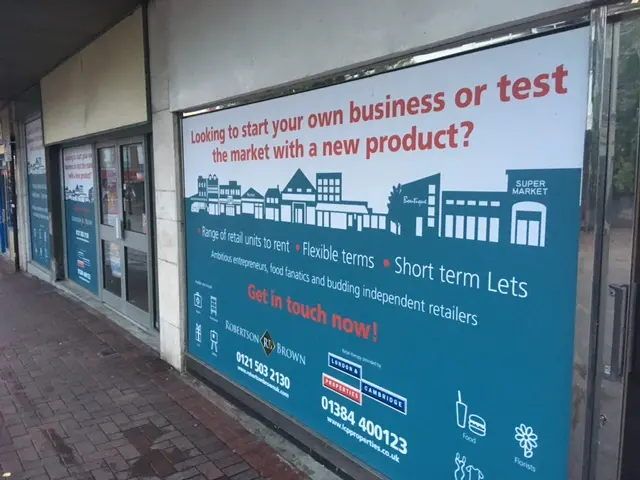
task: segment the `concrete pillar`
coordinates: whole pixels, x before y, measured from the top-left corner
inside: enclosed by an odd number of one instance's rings
[[[158,304],[161,356],[166,361],[179,370],[183,370],[183,351],[185,342],[186,321],[184,303],[186,289],[184,261],[183,228],[181,172],[179,158],[179,137],[177,119],[169,110],[168,36],[169,0],[154,0],[148,3],[148,26],[150,59],[150,80],[153,136],[154,188],[155,204]]]
[[[15,146],[11,141],[12,132],[14,127],[13,120],[13,106],[10,102],[0,113],[0,126],[2,133],[2,140],[5,150],[5,161],[9,162],[15,152]],[[17,227],[14,223],[13,228],[8,229],[7,247],[10,253],[9,256],[14,265],[18,264],[16,257],[16,242],[14,236]],[[7,222],[12,222],[10,221],[13,199],[7,190],[5,201],[7,212]],[[15,191],[15,184],[13,188]]]
[[[15,146],[16,150],[15,165],[15,183],[14,187],[16,192],[17,206],[17,231],[19,247],[18,250],[20,267],[23,271],[27,271],[31,248],[29,230],[30,230],[28,189],[27,174],[27,163],[24,124],[16,118],[15,109],[15,104],[11,120],[13,124],[13,132],[15,136]]]

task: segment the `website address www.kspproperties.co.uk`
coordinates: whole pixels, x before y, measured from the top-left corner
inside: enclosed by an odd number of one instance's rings
[[[259,382],[278,393],[284,397],[289,399],[289,393],[280,389],[263,378],[251,372],[240,366],[237,366],[238,370],[253,379]]]
[[[400,459],[397,454],[393,454],[387,450],[381,447],[370,439],[366,438],[357,432],[356,432],[341,422],[327,416],[327,421],[331,424],[345,432],[349,436],[353,437],[360,442],[379,452],[397,463],[400,463]]]

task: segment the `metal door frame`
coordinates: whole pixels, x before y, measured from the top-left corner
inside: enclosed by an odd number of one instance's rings
[[[149,183],[149,150],[147,136],[137,136],[109,141],[105,140],[94,145],[94,163],[96,170],[96,186],[100,199],[97,203],[98,257],[98,262],[100,266],[100,296],[104,302],[148,330],[153,329],[153,292],[154,288],[153,277],[153,260],[152,255],[154,251],[152,247],[153,236],[149,218],[151,201],[151,187]],[[129,232],[134,237],[127,240],[124,218],[123,166],[122,147],[140,143],[144,155],[145,165],[145,209],[147,217],[147,233]],[[114,148],[117,173],[118,197],[118,217],[119,227],[110,227],[102,223],[101,175],[99,151],[105,148]],[[144,252],[147,256],[147,273],[148,313],[127,301],[127,277],[126,248],[132,248]],[[120,297],[104,289],[104,269],[103,262],[104,256],[103,241],[116,242],[120,248],[121,276],[121,295]],[[115,230],[120,229],[120,236]]]
[[[614,376],[614,380],[622,382],[622,414],[619,436],[618,466],[615,478],[623,480],[636,480],[639,465],[635,448],[640,442],[639,415],[632,412],[640,409],[640,392],[638,384],[640,379],[640,331],[637,327],[640,323],[640,298],[638,294],[638,285],[640,281],[640,144],[636,144],[636,168],[632,246],[632,255],[630,269],[630,283],[623,293],[626,297],[623,301],[626,305],[619,305],[623,311],[613,319],[614,350],[612,354],[612,363],[616,361]],[[620,25],[622,21],[632,20],[640,24],[640,6],[636,4],[626,4],[609,7],[608,18],[613,42],[611,86],[612,98],[615,98],[617,86],[614,82],[618,69]],[[610,199],[612,178],[607,174],[604,204],[604,219],[606,223],[608,211],[606,207]],[[602,140],[599,149],[603,150],[616,148],[610,131],[607,147]],[[593,420],[595,425],[606,419],[595,411]],[[589,480],[595,480],[597,458],[591,460],[594,465]],[[597,379],[596,388],[603,377],[611,376],[611,372],[603,371]],[[615,102],[613,101],[608,111],[612,117],[616,117]],[[608,155],[610,161],[605,167],[610,172],[612,168],[613,155]],[[637,114],[638,122],[638,135],[640,135],[640,109]],[[608,259],[605,255],[602,262],[605,266]],[[604,236],[605,242],[609,232],[605,230]],[[597,388],[596,395],[601,392]]]
[[[591,301],[591,339],[589,347],[589,363],[586,402],[587,421],[585,435],[585,459],[582,479],[595,480],[598,470],[599,429],[605,427],[606,417],[602,409],[603,380],[612,378],[611,366],[605,367],[604,348],[605,323],[613,321],[614,339],[611,362],[616,362],[614,380],[622,382],[620,430],[614,432],[619,438],[617,470],[606,473],[617,479],[624,478],[625,445],[636,432],[629,428],[629,415],[628,408],[630,375],[633,371],[632,359],[634,355],[632,342],[635,319],[636,288],[639,271],[634,267],[638,261],[638,232],[640,213],[638,206],[640,191],[636,178],[632,253],[631,266],[631,286],[626,314],[628,321],[620,324],[614,319],[606,318],[602,297],[604,274],[608,266],[609,218],[608,208],[612,191],[612,166],[614,159],[615,137],[610,129],[616,115],[617,74],[619,29],[621,21],[631,19],[640,20],[640,7],[637,3],[626,2],[622,4],[602,7],[592,12],[592,91],[594,128],[592,138],[587,150],[589,158],[582,182],[595,180],[596,192],[590,200],[594,206],[596,216]],[[636,177],[640,174],[640,151],[636,151]],[[606,52],[611,48],[611,66],[606,65]]]

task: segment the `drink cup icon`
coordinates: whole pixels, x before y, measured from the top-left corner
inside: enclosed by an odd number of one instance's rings
[[[456,403],[456,409],[457,423],[458,427],[463,429],[466,427],[467,419],[468,406],[462,402],[461,391],[458,391],[458,400]]]

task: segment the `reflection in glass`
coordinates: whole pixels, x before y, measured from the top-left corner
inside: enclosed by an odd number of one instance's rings
[[[636,183],[636,165],[638,134],[638,110],[640,95],[640,22],[634,20],[620,23],[620,36],[615,114],[615,148],[613,178],[613,193],[616,205],[614,215],[620,219],[624,218],[627,225],[629,223]]]
[[[127,301],[144,311],[148,313],[148,271],[147,254],[141,251],[131,248],[126,248],[126,269],[127,280],[126,284],[127,294]]]
[[[614,34],[614,49],[612,89],[610,93],[611,109],[609,120],[608,173],[610,180],[608,185],[604,235],[600,321],[604,328],[601,349],[603,357],[605,377],[601,383],[600,413],[608,418],[606,426],[598,431],[598,452],[596,478],[613,478],[617,476],[620,457],[620,443],[623,413],[624,387],[621,361],[623,357],[625,321],[629,298],[627,294],[632,283],[632,265],[634,238],[634,225],[637,216],[636,205],[636,195],[640,86],[640,22],[636,19],[621,22]]]
[[[146,208],[145,195],[145,165],[144,154],[142,144],[124,145],[121,151],[122,155],[123,177],[124,211],[125,227],[127,230],[147,234]]]
[[[99,148],[98,154],[100,173],[101,214],[101,223],[107,225],[116,226],[119,218],[118,203],[118,187],[116,151],[115,147]]]
[[[122,278],[122,271],[120,251],[120,245],[117,243],[103,240],[103,271],[104,289],[119,297],[122,295],[122,290],[121,286]]]

